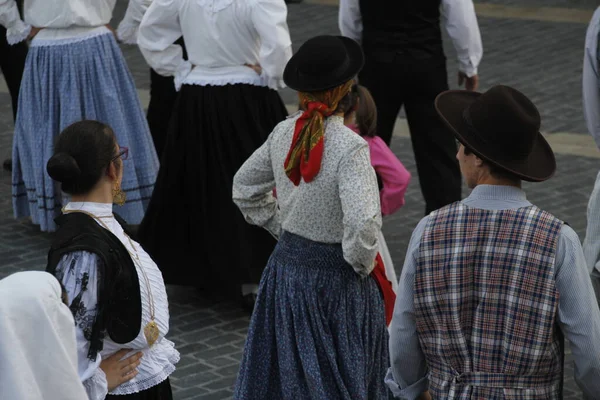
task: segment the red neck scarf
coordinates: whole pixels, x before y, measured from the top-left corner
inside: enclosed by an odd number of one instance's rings
[[[320,170],[324,146],[324,120],[335,112],[339,102],[350,90],[355,81],[351,80],[335,88],[323,92],[305,93],[299,93],[300,107],[304,112],[296,122],[292,143],[284,164],[285,172],[290,179],[297,187],[302,179],[307,183],[311,182],[318,174]]]

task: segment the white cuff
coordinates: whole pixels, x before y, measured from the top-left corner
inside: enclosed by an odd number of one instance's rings
[[[108,393],[108,385],[105,373],[101,368],[97,368],[92,377],[88,379],[83,382],[84,387],[88,395],[88,400],[104,400]]]
[[[188,61],[184,60],[178,67],[176,71],[174,76],[174,80],[176,91],[180,90],[183,83],[192,70],[193,69],[193,65]]]
[[[9,45],[13,45],[21,42],[27,39],[31,31],[31,26],[19,20],[14,26],[7,30],[6,37],[7,41]]]
[[[123,22],[118,25],[117,31],[117,36],[121,42],[130,45],[137,45],[137,40],[139,28],[139,24],[131,23],[127,22]]]

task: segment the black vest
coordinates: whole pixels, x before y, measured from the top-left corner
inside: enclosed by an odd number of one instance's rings
[[[138,336],[141,327],[142,309],[138,276],[133,260],[127,250],[116,236],[102,227],[91,217],[83,213],[75,212],[58,216],[55,220],[59,228],[54,237],[48,256],[47,272],[55,275],[57,266],[63,256],[76,251],[86,251],[96,254],[100,260],[98,264],[97,313],[92,329],[88,357],[94,360],[103,347],[103,342],[106,332],[115,343],[122,344],[130,342]],[[129,235],[124,222],[119,216],[115,215],[116,219],[125,231]]]
[[[444,57],[440,24],[440,8],[441,0],[360,0],[359,4],[363,23],[362,44],[366,54],[374,52],[387,52],[406,53],[421,58],[436,56]]]

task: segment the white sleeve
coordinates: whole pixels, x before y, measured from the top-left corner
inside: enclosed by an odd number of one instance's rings
[[[285,67],[292,55],[292,45],[287,23],[287,7],[284,0],[259,0],[252,6],[251,16],[253,24],[260,37],[260,52],[259,57],[261,66],[263,71],[262,76],[267,86],[273,89],[284,88],[283,73]]]
[[[473,2],[472,0],[442,0],[441,8],[442,20],[455,48],[459,64],[459,70],[464,73],[469,77],[477,75],[477,69],[483,55],[483,51],[481,37]]]
[[[16,1],[14,0],[0,0],[0,25],[4,26],[7,30],[6,35],[7,42],[12,45],[27,39],[32,27],[22,21],[19,12]]]
[[[130,0],[124,17],[117,29],[117,35],[120,41],[127,44],[137,44],[138,31],[141,22],[146,11],[152,2],[152,0]]]
[[[582,87],[584,115],[589,133],[591,134],[597,145],[600,149],[600,74],[598,68],[598,36],[600,32],[600,6],[594,14],[587,29],[584,53]]]
[[[159,74],[165,76],[174,76],[176,89],[179,90],[183,82],[192,69],[192,64],[183,58],[183,50],[181,46],[173,43],[182,36],[182,34],[176,1],[172,0],[153,0],[151,4],[143,18],[139,29],[137,42],[141,52],[149,65]]]
[[[97,293],[98,265],[100,261],[94,253],[79,251],[64,255],[56,268],[56,277],[64,286],[68,296],[70,308],[76,322],[76,337],[78,356],[78,374],[87,392],[89,400],[103,400],[108,392],[108,386],[104,372],[100,369],[101,357],[99,353],[94,361],[88,357],[90,344],[89,340],[97,309]]]
[[[368,145],[364,142],[344,160],[339,165],[339,194],[342,206],[344,231],[342,242],[342,247],[344,258],[360,276],[366,276],[371,273],[378,250],[378,238],[382,223],[380,205],[380,201],[376,176],[370,160],[370,153]]]
[[[338,16],[338,22],[341,35],[352,39],[361,44],[363,26],[359,3],[359,0],[340,0],[340,4]]]

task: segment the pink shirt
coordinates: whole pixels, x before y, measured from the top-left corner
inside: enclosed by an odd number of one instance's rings
[[[404,196],[411,178],[411,174],[404,166],[382,139],[378,136],[372,137],[363,136],[369,145],[370,151],[371,163],[376,172],[380,177],[383,183],[383,188],[380,192],[381,209],[382,215],[386,216],[392,214],[405,204]],[[358,128],[353,124],[348,127],[358,133]]]

